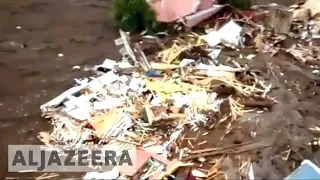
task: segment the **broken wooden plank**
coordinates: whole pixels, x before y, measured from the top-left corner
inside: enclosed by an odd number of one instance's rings
[[[214,150],[210,152],[201,153],[193,155],[183,158],[183,160],[190,160],[195,159],[201,157],[213,156],[217,155],[226,154],[237,154],[249,151],[256,149],[264,148],[269,147],[273,144],[272,143],[267,141],[259,141],[261,142],[256,142],[246,143],[231,147],[225,148],[223,148],[219,150]]]

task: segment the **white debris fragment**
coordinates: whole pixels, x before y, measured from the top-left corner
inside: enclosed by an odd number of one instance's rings
[[[73,66],[73,68],[71,69],[76,70],[80,70],[81,69],[80,66]]]
[[[23,27],[20,26],[16,26],[16,29],[21,29]]]
[[[224,101],[223,99],[219,99],[218,96],[219,95],[215,92],[214,92],[210,94],[209,95],[207,103],[209,105],[205,108],[208,109],[209,109],[215,112],[219,112],[220,110],[220,106],[223,101]]]
[[[129,62],[125,61],[122,61],[118,63],[117,62],[116,66],[123,69],[128,68],[132,68],[133,67]]]
[[[162,103],[161,98],[157,93],[150,102],[151,105],[153,106],[157,106],[161,104]]]
[[[59,52],[58,57],[63,57],[65,55],[61,53],[60,54]]]
[[[207,118],[205,115],[200,113],[196,110],[195,109],[187,108],[185,111],[185,112],[187,119],[188,123],[191,127],[192,130],[197,130],[199,126],[200,121],[201,122],[205,124],[206,124],[208,119]]]
[[[141,86],[142,80],[139,78],[132,78],[129,84],[130,89],[133,91],[139,91],[139,90]]]
[[[231,20],[221,28],[218,32],[219,35],[221,39],[221,42],[225,44],[227,46],[233,47],[234,48],[243,47],[244,40],[243,37],[243,28],[237,24],[232,20]]]
[[[81,135],[78,141],[75,146],[76,149],[77,147],[77,149],[81,147],[89,136],[91,135],[91,132],[87,130],[85,130]]]
[[[220,43],[221,43],[221,40],[220,33],[216,31],[211,31],[211,32],[205,35],[201,36],[208,44],[210,47],[214,47]]]
[[[250,163],[248,173],[248,179],[251,180],[255,180],[254,175],[253,165],[254,164]]]
[[[203,163],[204,162],[207,160],[203,157],[200,157],[199,159],[198,157],[198,161]]]
[[[42,105],[40,108],[40,109],[44,110],[46,108],[57,106],[63,102],[67,97],[71,96],[76,93],[83,89],[83,88],[87,87],[88,84],[82,84],[82,85],[71,88],[66,91],[57,97],[53,99],[47,103]]]
[[[163,145],[164,153],[163,152],[164,157],[168,157],[167,156],[169,152],[168,153],[167,149],[170,145],[171,143],[176,141],[176,140],[181,134],[184,129],[182,124],[180,124],[170,136],[170,140],[164,143]]]
[[[99,82],[104,85],[108,85],[118,80],[119,80],[120,77],[112,71],[110,71],[105,74],[93,80],[92,82],[96,81]]]
[[[127,76],[124,75],[119,77],[119,81],[122,83],[127,83],[129,79]]]
[[[81,85],[85,85],[88,84],[89,80],[88,78],[80,79],[76,79],[75,77],[74,81],[75,80],[77,84]]]
[[[208,70],[216,67],[217,66],[206,65],[208,64],[198,63],[200,64],[196,65],[196,68],[200,70],[200,69],[204,70]]]
[[[108,97],[108,99],[106,100],[94,102],[93,105],[95,110],[107,110],[111,109],[116,108],[122,105],[123,103],[122,99],[118,98]]]
[[[200,178],[206,178],[207,176],[207,174],[200,171],[196,169],[193,169],[192,171],[192,175]]]
[[[212,53],[207,54],[214,60],[216,60],[222,51],[222,49],[220,48],[218,49],[217,47],[216,49],[214,49],[210,52]]]
[[[86,120],[90,118],[91,117],[90,113],[91,109],[91,105],[90,101],[97,96],[94,94],[89,94],[91,95],[86,95],[78,97],[72,98],[68,101],[63,104],[66,106],[63,110],[65,112],[69,115],[76,119],[81,120]]]
[[[174,100],[174,106],[178,108],[180,108],[187,104],[188,102],[188,97],[183,95],[180,93],[175,93],[171,95],[172,96],[168,98]]]
[[[152,145],[154,146],[150,146],[143,149],[147,150],[149,152],[157,154],[161,154],[165,151],[164,150],[162,145]]]
[[[100,66],[110,69],[114,69],[112,68],[116,65],[116,61],[108,59],[105,59],[102,65]]]
[[[119,78],[120,77],[113,72],[111,71],[107,73],[97,78],[96,78],[89,82],[85,81],[81,81],[81,85],[71,88],[52,100],[45,104],[40,107],[45,113],[45,109],[55,107],[59,105],[63,102],[66,102],[63,104],[68,106],[63,110],[66,112],[71,116],[75,118],[80,120],[84,120],[90,117],[90,107],[91,103],[89,102],[90,98],[93,98],[93,96],[97,96],[95,94],[91,97],[92,96],[87,96],[85,95],[78,97],[73,96],[78,93],[85,88],[89,87],[93,89],[94,90],[98,90],[102,88],[102,87],[110,84],[119,79]]]
[[[197,66],[196,64],[196,68],[200,70],[209,70],[209,73],[211,70],[213,74],[220,73],[226,73],[223,71],[236,72],[240,71],[244,71],[247,69],[243,68],[233,68],[228,66],[220,65],[219,66],[203,64],[204,63],[199,63]]]
[[[312,73],[315,74],[320,74],[320,70],[313,70]]]
[[[305,31],[301,33],[301,39],[306,39],[309,35],[310,34],[306,31]]]
[[[86,175],[82,178],[85,180],[103,179],[116,179],[120,176],[120,172],[118,170],[114,169],[111,171],[101,173],[97,172],[90,172],[86,173]]]
[[[246,59],[251,60],[255,57],[257,56],[254,54],[250,54],[246,56]]]
[[[119,38],[114,40],[116,46],[119,46],[123,44],[123,42],[122,38]]]
[[[257,133],[253,131],[250,132],[251,137],[255,138],[253,137],[255,137]]]
[[[185,58],[183,59],[182,60],[179,64],[180,68],[182,68],[196,61],[193,59],[189,59]]]

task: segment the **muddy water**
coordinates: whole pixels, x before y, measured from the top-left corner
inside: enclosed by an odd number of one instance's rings
[[[99,63],[106,57],[117,59],[119,56],[112,40],[117,38],[118,34],[110,18],[108,9],[110,4],[109,0],[30,0],[26,1],[16,0],[0,0],[0,7],[0,116],[0,153],[5,157],[7,153],[7,144],[38,144],[39,142],[36,138],[37,132],[50,129],[50,124],[46,121],[40,118],[39,106],[54,97],[73,84],[73,78],[85,75],[84,72],[75,71],[71,68],[76,65],[91,65]],[[0,178],[10,176],[7,172],[7,163],[4,159],[0,165]],[[255,0],[259,3],[270,3],[266,1]],[[23,177],[33,177],[28,174],[24,174]]]

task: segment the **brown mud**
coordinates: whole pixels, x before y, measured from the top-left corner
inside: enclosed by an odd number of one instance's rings
[[[85,72],[72,70],[73,66],[95,65],[102,62],[104,58],[119,59],[119,54],[113,40],[119,36],[109,14],[110,0],[24,0],[1,0],[0,5],[0,133],[0,153],[4,159],[1,163],[0,178],[15,177],[31,178],[36,176],[32,173],[7,173],[7,144],[40,144],[36,137],[38,132],[49,130],[51,126],[47,121],[41,118],[39,106],[56,96],[74,83],[73,78],[85,76]],[[256,138],[263,140],[272,137],[277,139],[275,146],[256,153],[257,157],[256,161],[262,171],[257,172],[261,178],[270,179],[287,175],[290,171],[289,163],[284,162],[278,157],[274,155],[279,153],[287,144],[297,148],[298,159],[314,157],[309,150],[301,148],[312,136],[308,131],[309,125],[315,123],[319,114],[320,90],[310,70],[297,63],[286,56],[271,58],[265,55],[260,55],[251,63],[255,68],[260,69],[265,76],[278,88],[273,92],[279,103],[273,108],[273,112],[269,112],[253,117],[251,121],[257,121],[257,126],[247,128],[245,132],[235,133],[226,138],[236,139],[244,142],[252,130],[257,132]],[[75,176],[79,177],[78,173],[66,174],[65,177]],[[59,53],[63,53],[63,57],[58,57]],[[239,140],[239,136],[245,138]]]
[[[73,78],[85,76],[84,72],[72,70],[72,67],[78,65],[82,66],[99,64],[107,57],[111,59],[119,58],[119,54],[115,47],[113,39],[118,38],[118,33],[112,22],[107,10],[110,5],[110,1],[100,0],[59,0],[55,1],[49,0],[30,0],[26,1],[16,0],[12,1],[8,0],[1,0],[0,5],[0,112],[0,154],[6,157],[8,144],[36,144],[40,143],[36,137],[39,131],[50,130],[50,124],[41,118],[39,106],[49,100],[58,95],[67,88],[73,85],[74,81]],[[0,166],[0,179],[4,178],[8,176],[7,171],[7,161],[5,157]],[[21,177],[34,177],[30,174],[25,174]],[[58,57],[59,52],[63,54],[63,57]],[[14,46],[10,42],[17,43]],[[25,47],[22,49],[19,43]],[[19,25],[21,29],[17,28]]]

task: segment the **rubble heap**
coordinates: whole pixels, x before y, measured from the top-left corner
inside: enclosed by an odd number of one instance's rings
[[[156,149],[154,153],[159,153],[166,156],[189,160],[195,159],[188,153],[192,151],[182,144],[187,140],[183,139],[184,134],[190,131],[200,132],[200,128],[212,129],[222,123],[229,123],[227,127],[231,128],[231,123],[246,110],[248,110],[242,102],[269,99],[267,95],[270,88],[255,72],[234,62],[229,62],[234,65],[215,65],[212,61],[203,59],[188,59],[179,57],[181,53],[195,54],[198,47],[205,49],[210,48],[200,36],[186,35],[188,43],[176,42],[169,48],[158,54],[158,61],[150,62],[151,71],[146,72],[141,68],[133,66],[126,60],[118,62],[107,59],[103,64],[95,67],[96,75],[90,78],[76,79],[76,86],[71,88],[56,98],[41,106],[44,117],[51,118],[54,129],[51,135],[52,139],[51,143],[75,146],[82,143],[91,144],[106,144],[121,150],[135,146],[150,149]],[[200,142],[196,147],[207,142]]]
[[[284,48],[278,45],[290,36],[296,38],[303,39],[292,30],[297,25],[292,16],[290,8],[276,11],[270,11],[273,21],[274,29],[280,23],[275,21],[280,11],[285,11],[291,15],[280,17],[290,19],[289,27],[283,27],[272,33],[253,21],[253,16],[249,17],[235,10],[217,19],[211,28],[205,28],[206,33],[201,35],[188,31],[161,39],[157,37],[147,37],[156,42],[159,50],[152,50],[151,56],[144,50],[145,41],[134,41],[124,32],[120,31],[121,38],[115,41],[117,45],[124,45],[120,52],[124,56],[120,62],[106,59],[104,63],[93,68],[94,76],[88,78],[76,79],[76,85],[47,103],[41,106],[43,116],[50,119],[54,127],[52,134],[40,133],[39,137],[45,144],[54,144],[67,145],[75,147],[85,144],[100,144],[117,151],[136,148],[143,153],[151,153],[153,157],[163,158],[162,162],[174,159],[174,170],[181,166],[192,166],[191,173],[199,178],[210,179],[223,175],[221,161],[228,161],[227,154],[240,154],[252,150],[271,146],[273,142],[242,142],[227,146],[205,148],[211,137],[207,137],[199,142],[201,136],[205,137],[212,131],[223,128],[221,139],[227,135],[245,112],[262,112],[271,108],[276,101],[268,95],[272,88],[271,84],[261,76],[259,72],[248,67],[244,61],[248,61],[256,56],[252,54],[245,57],[228,58],[224,61],[218,59],[221,51],[228,48],[239,49],[246,47],[254,47],[258,51],[268,53],[272,56]],[[135,174],[127,174],[120,171],[121,177],[145,179],[150,177],[162,179],[164,175],[155,175],[151,173],[154,162],[143,171]],[[250,176],[250,157],[244,154],[239,159],[239,172],[242,177]],[[285,50],[305,62],[309,61],[305,47],[297,45]],[[173,170],[165,169],[166,174],[172,174]],[[197,135],[190,139],[190,134]],[[296,5],[295,10],[302,8]]]

